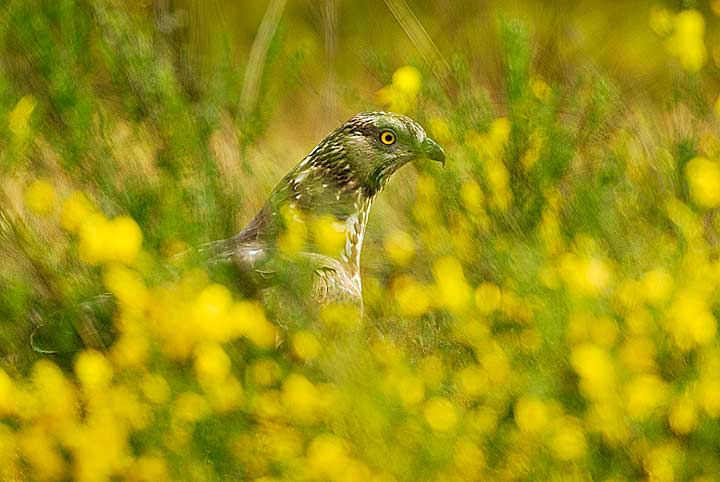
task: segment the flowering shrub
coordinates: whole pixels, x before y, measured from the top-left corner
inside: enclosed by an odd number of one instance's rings
[[[493,24],[492,42],[476,34],[477,25],[451,9],[443,14],[457,21],[457,44],[478,49],[449,57],[454,82],[439,82],[423,62],[389,40],[394,22],[372,44],[393,46],[366,61],[373,75],[349,74],[337,96],[347,111],[367,109],[374,92],[377,107],[412,113],[447,150],[446,168],[421,162],[398,173],[374,204],[363,255],[365,315],[361,324],[336,305],[317,313],[305,310],[293,293],[303,279],[285,279],[283,294],[273,302],[243,292],[235,274],[209,262],[192,248],[236,233],[256,211],[273,185],[322,135],[280,109],[284,98],[321,98],[316,89],[303,88],[325,46],[304,26],[305,12],[289,9],[286,22],[303,41],[288,41],[281,31],[270,47],[259,107],[237,114],[238,67],[208,56],[196,65],[174,57],[184,18],[178,11],[156,14],[144,3],[31,2],[1,5],[0,46],[0,323],[0,481],[214,480],[375,482],[492,480],[711,481],[720,473],[719,221],[720,157],[717,123],[717,19],[711,11],[632,7],[636,31],[618,31],[624,46],[609,63],[587,38],[555,32],[557,57],[534,57],[546,29],[543,15],[529,9],[523,22],[505,14]],[[335,252],[345,240],[334,218],[307,219],[288,207],[279,248],[291,256],[315,238],[324,252]],[[648,81],[646,96],[633,96],[644,74],[661,71],[669,77]],[[576,32],[593,30],[592,18],[568,12]],[[345,4],[363,29],[381,20]],[[426,12],[417,14],[433,37],[443,26]],[[498,55],[499,72],[493,77],[484,48]],[[313,118],[293,101],[286,112]],[[212,46],[230,44],[217,27]],[[203,79],[203,61],[213,62],[209,79]]]

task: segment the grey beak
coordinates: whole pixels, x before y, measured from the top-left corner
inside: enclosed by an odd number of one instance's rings
[[[434,140],[427,136],[422,143],[421,147],[423,156],[427,158],[441,163],[444,167],[446,158],[444,151]]]

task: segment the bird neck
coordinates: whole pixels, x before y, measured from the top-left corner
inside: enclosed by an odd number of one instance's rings
[[[360,258],[365,231],[367,224],[370,210],[374,197],[368,197],[359,193],[354,205],[356,209],[345,220],[345,246],[341,256],[341,260],[351,276],[359,282],[360,276]]]

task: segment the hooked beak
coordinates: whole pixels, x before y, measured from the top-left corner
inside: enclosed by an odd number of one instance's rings
[[[444,151],[434,140],[427,136],[421,144],[421,150],[423,157],[439,162],[445,167],[445,155]]]

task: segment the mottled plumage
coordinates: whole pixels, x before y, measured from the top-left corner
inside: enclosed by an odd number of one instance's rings
[[[242,232],[230,239],[208,245],[217,260],[232,260],[239,270],[244,282],[262,288],[273,284],[280,264],[288,262],[276,245],[285,228],[285,219],[282,213],[283,207],[297,211],[304,220],[330,215],[343,226],[345,245],[336,255],[322,254],[311,241],[297,256],[313,273],[312,296],[317,303],[344,302],[362,305],[360,270],[360,256],[370,208],[375,197],[395,171],[407,162],[420,158],[429,158],[444,163],[444,152],[425,132],[420,125],[408,117],[392,113],[370,112],[355,115],[331,133],[280,181],[261,210]],[[380,135],[385,135],[385,141],[395,139],[392,143],[383,142]]]
[[[280,181],[260,211],[242,231],[232,238],[207,244],[201,250],[216,263],[233,263],[242,290],[254,293],[260,291],[263,298],[275,310],[275,321],[280,323],[297,319],[303,304],[322,305],[335,302],[356,306],[362,315],[362,288],[360,276],[360,258],[365,231],[372,202],[392,174],[403,165],[418,158],[428,158],[444,163],[444,152],[415,121],[405,116],[391,113],[370,112],[356,115],[332,132]],[[31,344],[35,351],[43,353],[71,353],[84,345],[103,350],[115,335],[97,328],[99,320],[111,318],[113,297],[104,295],[77,306],[72,312],[53,314],[54,322],[47,324],[41,322],[32,333]],[[313,239],[309,239],[302,251],[290,255],[281,249],[278,242],[286,229],[286,217],[288,210],[303,222],[310,222],[315,218],[331,218],[341,225],[345,241],[337,253],[323,253]],[[380,137],[390,132],[393,142],[384,144]],[[75,324],[63,322],[63,315],[79,322]],[[57,339],[65,340],[63,347],[58,347]],[[267,289],[282,282],[276,289]],[[102,326],[112,326],[109,321]]]

